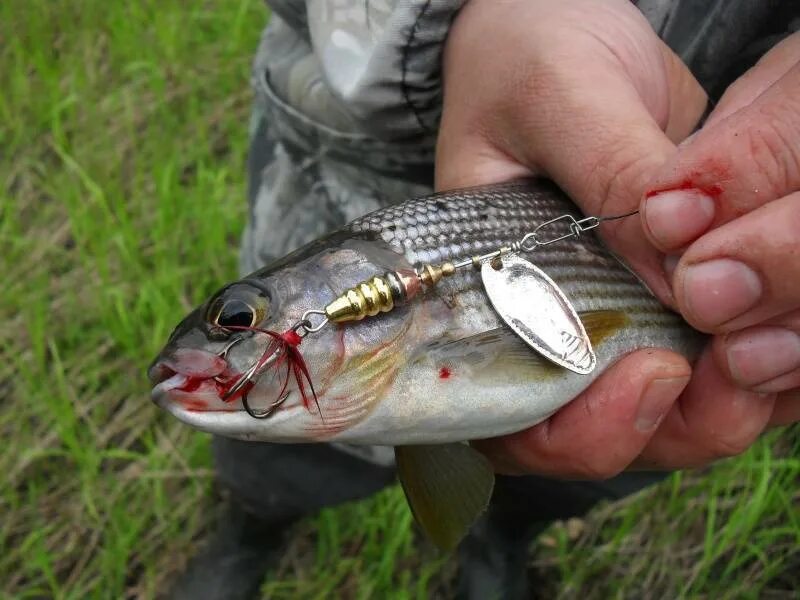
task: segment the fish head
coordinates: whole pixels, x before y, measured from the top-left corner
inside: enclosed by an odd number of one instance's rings
[[[341,410],[356,387],[369,385],[386,361],[376,360],[376,353],[390,356],[389,362],[397,364],[410,344],[407,337],[413,319],[409,307],[399,307],[372,323],[366,320],[349,327],[331,324],[303,337],[293,351],[276,338],[289,332],[306,333],[300,325],[307,311],[321,309],[348,288],[386,271],[411,267],[404,258],[381,241],[351,238],[314,244],[263,269],[223,287],[179,323],[149,369],[153,401],[185,423],[204,431],[245,440],[292,442],[311,441],[330,434],[341,419]],[[311,325],[320,324],[323,315],[311,315]]]

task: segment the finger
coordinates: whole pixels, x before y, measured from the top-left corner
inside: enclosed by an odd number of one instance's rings
[[[715,336],[712,342],[713,354],[717,365],[723,374],[739,387],[761,392],[780,392],[800,388],[800,316],[800,309],[763,322],[756,326],[747,328],[731,333]]]
[[[708,231],[800,188],[800,64],[795,58],[796,64],[753,101],[725,118],[714,120],[692,137],[660,171],[662,175],[655,179],[641,204],[646,233],[653,244],[664,252],[675,253]]]
[[[750,104],[790,70],[797,63],[800,56],[800,32],[789,36],[766,53],[758,62],[727,89],[706,121],[706,125],[710,125],[722,120]]]
[[[785,426],[800,422],[800,389],[795,389],[778,395],[769,423],[769,427],[776,427]]]
[[[790,329],[771,326],[756,326],[723,336],[717,336],[713,343],[714,354],[717,364],[730,380],[740,387],[760,392],[780,392],[800,387],[800,334]]]
[[[676,302],[684,318],[698,330],[715,333],[735,331],[792,311],[800,306],[800,192],[775,201],[718,228],[708,233],[690,247],[681,259],[672,278]]]
[[[717,369],[710,351],[706,351],[694,366],[692,380],[665,418],[635,463],[636,468],[676,469],[702,466],[718,459],[739,454],[751,446],[770,421],[776,394],[760,394],[737,388]]]
[[[591,387],[546,421],[528,430],[503,437],[473,442],[475,446],[485,453],[500,472],[519,473],[533,472],[557,477],[603,479],[611,477],[625,469],[640,452],[655,431],[661,418],[668,412],[689,380],[691,369],[683,357],[665,350],[641,350],[627,356],[600,376]]]
[[[702,88],[687,68],[684,62],[665,45],[661,45],[661,49],[669,83],[669,117],[664,128],[665,135],[675,144],[681,143],[696,130],[710,106],[709,99]]]
[[[736,386],[761,392],[780,392],[800,387],[800,316],[800,309],[754,326],[728,334],[715,336],[712,343],[713,353],[717,366]]]
[[[730,333],[713,336],[711,346],[716,365],[722,374],[737,387],[763,393],[772,392],[780,392],[800,387],[800,316],[800,309],[764,321],[755,326],[746,328]]]

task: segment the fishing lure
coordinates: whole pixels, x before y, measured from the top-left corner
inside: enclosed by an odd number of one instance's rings
[[[282,334],[254,327],[230,326],[226,329],[257,332],[273,338],[260,358],[236,380],[222,397],[226,402],[241,397],[244,408],[253,418],[268,418],[288,397],[288,381],[293,376],[306,408],[311,404],[306,392],[307,386],[319,411],[316,394],[307,368],[298,347],[305,338],[320,331],[329,324],[356,321],[386,313],[413,300],[421,293],[461,270],[471,268],[480,269],[483,284],[492,305],[506,324],[529,346],[556,364],[581,374],[590,374],[596,366],[596,356],[582,322],[570,301],[559,287],[547,274],[520,255],[573,237],[577,238],[605,222],[636,215],[638,211],[607,217],[590,216],[579,220],[568,214],[543,222],[516,242],[488,253],[436,264],[424,264],[415,269],[390,271],[361,282],[341,294],[323,308],[307,310],[299,320]],[[253,411],[247,400],[248,393],[268,370],[278,372],[282,367],[283,371],[281,388],[277,398],[263,411]],[[560,227],[562,231],[546,235],[546,230]]]

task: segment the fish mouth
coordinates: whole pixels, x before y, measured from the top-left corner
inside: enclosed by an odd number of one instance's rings
[[[154,387],[177,374],[181,374],[193,380],[204,380],[221,376],[228,375],[229,367],[227,362],[221,355],[195,349],[181,348],[170,352],[157,358],[150,367],[147,374]]]
[[[173,372],[164,374],[160,379],[156,380],[150,396],[156,403],[165,408],[164,403],[166,398],[174,403],[183,405],[187,410],[222,410],[226,411],[237,410],[234,406],[234,402],[227,403],[222,399],[230,384],[216,378],[198,377]],[[235,381],[236,377],[231,378]]]
[[[169,396],[172,400],[182,403],[188,410],[215,410],[227,412],[234,410],[243,410],[243,398],[257,382],[247,383],[251,381],[251,372],[244,373],[236,371],[227,366],[218,373],[210,376],[208,370],[199,370],[181,365],[175,368],[168,362],[162,361],[154,364],[147,372],[153,386],[152,393],[153,399]],[[286,390],[277,404],[282,404],[290,392]]]
[[[282,355],[277,350],[243,371],[231,366],[223,353],[217,354],[195,349],[172,349],[166,351],[154,361],[147,372],[152,384],[151,398],[154,403],[180,421],[198,430],[217,435],[251,441],[260,441],[268,434],[270,440],[279,439],[289,442],[303,441],[306,437],[297,431],[297,417],[301,422],[306,411],[302,390],[287,379],[283,380],[279,371],[263,370]]]
[[[183,423],[197,430],[221,436],[251,441],[263,439],[265,424],[264,420],[254,418],[245,410],[240,397],[224,401],[218,389],[219,383],[207,380],[201,380],[199,386],[196,379],[177,373],[155,384],[150,396],[155,404]],[[297,413],[304,410],[301,404],[285,407],[269,416],[268,422],[270,430],[283,427],[286,422],[292,420]],[[289,436],[285,441],[299,441],[293,436]]]
[[[151,398],[154,403],[182,422],[201,431],[223,435],[233,427],[234,433],[240,429],[243,424],[234,424],[239,416],[250,418],[245,412],[240,400],[235,399],[228,401],[222,399],[227,388],[214,379],[188,376],[178,373],[168,374],[163,372],[161,380],[156,383],[151,392]]]
[[[194,350],[179,350],[166,357],[156,360],[148,370],[148,376],[153,386],[151,396],[154,402],[163,408],[170,410],[177,404],[187,411],[226,411],[241,410],[234,401],[235,397],[226,398],[226,394],[231,387],[242,375],[233,371],[222,357],[204,351]]]

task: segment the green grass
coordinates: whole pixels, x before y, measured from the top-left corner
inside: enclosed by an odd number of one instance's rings
[[[150,598],[165,590],[214,522],[221,499],[211,469],[208,438],[173,421],[150,404],[144,368],[186,310],[236,273],[237,243],[245,218],[245,164],[250,97],[249,64],[267,14],[260,0],[196,1],[162,0],[55,2],[44,0],[10,0],[0,3],[0,248],[3,276],[0,308],[0,595],[15,598]],[[738,459],[722,463],[707,473],[676,475],[654,490],[595,510],[585,521],[554,525],[531,549],[530,566],[542,596],[623,596],[788,597],[800,582],[799,437],[796,430],[774,434]],[[280,564],[264,586],[265,598],[371,597],[418,598],[450,595],[456,564],[419,539],[399,489],[392,488],[366,501],[324,511],[299,525]]]

